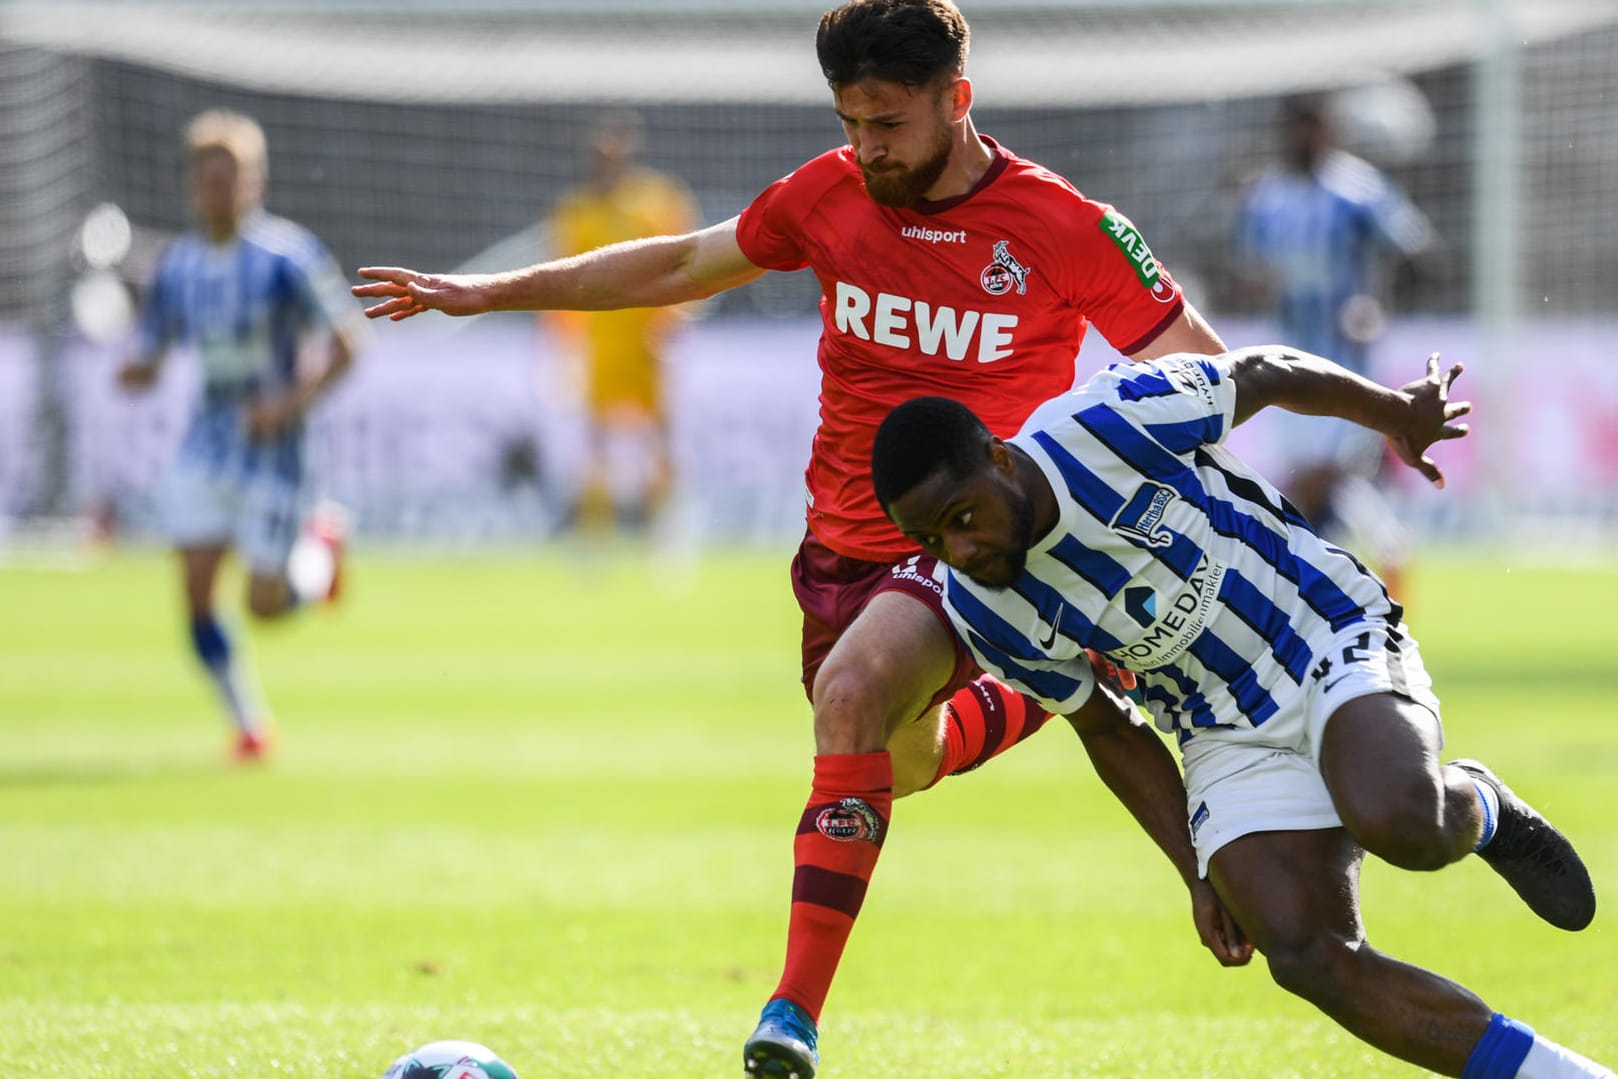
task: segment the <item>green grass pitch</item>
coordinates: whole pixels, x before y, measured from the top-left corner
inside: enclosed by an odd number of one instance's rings
[[[807,788],[811,743],[784,552],[709,557],[676,586],[659,586],[640,562],[575,563],[561,550],[437,560],[360,549],[346,606],[244,635],[282,727],[282,754],[265,769],[225,767],[226,731],[184,649],[176,580],[166,556],[123,553],[82,572],[0,571],[0,1037],[13,1070],[71,1077],[274,1076],[373,1079],[400,1053],[428,1039],[464,1038],[492,1045],[527,1079],[740,1076],[739,1049],[779,971],[791,868],[789,835]],[[894,829],[823,1020],[824,1078],[1134,1077],[1144,1079],[1412,1076],[1421,1073],[1375,1054],[1272,985],[1261,965],[1222,971],[1199,948],[1179,882],[1096,781],[1071,733],[1057,724],[993,765],[896,806]],[[1590,931],[1570,936],[1544,926],[1476,859],[1428,876],[1368,866],[1363,900],[1374,945],[1462,980],[1501,1010],[1610,1065],[1618,1062],[1618,761],[1618,561],[1564,571],[1483,556],[1422,563],[1411,618],[1445,704],[1450,753],[1484,758],[1575,836],[1606,903]]]

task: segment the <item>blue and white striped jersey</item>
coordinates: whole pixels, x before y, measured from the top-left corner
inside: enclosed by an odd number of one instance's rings
[[[1236,401],[1228,358],[1178,355],[1147,363],[1110,366],[1079,388],[1039,407],[1012,442],[1035,460],[1057,495],[1058,523],[1030,549],[1023,575],[1007,589],[990,589],[950,570],[946,582],[946,608],[983,667],[1062,714],[1077,710],[1093,690],[1094,680],[1084,649],[1092,649],[1139,674],[1145,703],[1159,728],[1186,737],[1202,728],[1257,728],[1302,693],[1315,656],[1335,633],[1373,616],[1397,625],[1401,616],[1379,580],[1347,553],[1321,539],[1269,483],[1218,445],[1229,433]]]
[[[1390,253],[1412,256],[1430,244],[1431,229],[1426,217],[1375,166],[1342,151],[1333,151],[1325,155],[1311,175],[1277,167],[1265,172],[1248,191],[1240,222],[1238,250],[1243,258],[1263,268],[1278,288],[1278,336],[1290,346],[1332,359],[1363,374],[1366,370],[1367,341],[1344,332],[1343,307],[1354,296],[1380,292],[1374,277],[1381,257]]]
[[[234,239],[220,246],[195,231],[179,238],[164,253],[142,312],[139,330],[141,354],[154,358],[173,345],[191,345],[200,357],[204,375],[204,393],[181,452],[223,460],[272,463],[278,471],[297,471],[299,431],[290,429],[278,445],[250,448],[243,441],[242,408],[246,403],[294,385],[299,337],[310,330],[335,327],[358,329],[359,311],[336,264],[314,234],[294,223],[259,210],[243,220]]]

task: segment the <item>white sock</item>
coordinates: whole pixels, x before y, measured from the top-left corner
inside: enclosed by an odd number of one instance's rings
[[[1613,1071],[1543,1037],[1536,1034],[1533,1044],[1516,1074],[1516,1079],[1615,1079]]]
[[[197,658],[218,692],[233,721],[240,730],[247,731],[255,727],[259,709],[251,684],[229,635],[213,614],[209,612],[192,618],[190,629],[192,645]]]
[[[308,534],[297,537],[290,554],[286,571],[286,582],[299,606],[317,604],[328,595],[333,577],[336,571],[336,562],[330,545]]]
[[[243,732],[257,729],[262,710],[248,678],[233,655],[227,662],[217,665],[209,665],[205,668],[229,714],[236,727]]]

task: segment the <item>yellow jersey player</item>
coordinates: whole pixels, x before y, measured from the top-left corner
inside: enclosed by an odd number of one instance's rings
[[[574,513],[577,523],[588,526],[608,517],[626,532],[642,531],[655,517],[671,487],[672,473],[662,367],[667,340],[679,317],[677,309],[644,307],[595,312],[554,314],[550,319],[568,341],[571,354],[580,359],[582,389],[591,438],[590,469]],[[692,230],[697,218],[691,193],[679,180],[637,163],[642,128],[637,115],[626,113],[606,118],[595,127],[590,140],[590,179],[561,198],[551,215],[551,237],[557,257],[573,256],[615,243]]]

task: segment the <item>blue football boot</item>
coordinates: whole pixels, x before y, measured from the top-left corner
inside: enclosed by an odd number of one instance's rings
[[[818,1035],[816,1024],[803,1010],[785,999],[773,999],[763,1008],[757,1028],[744,1046],[744,1066],[749,1077],[780,1077],[784,1079],[813,1079],[819,1062],[816,1046]]]

